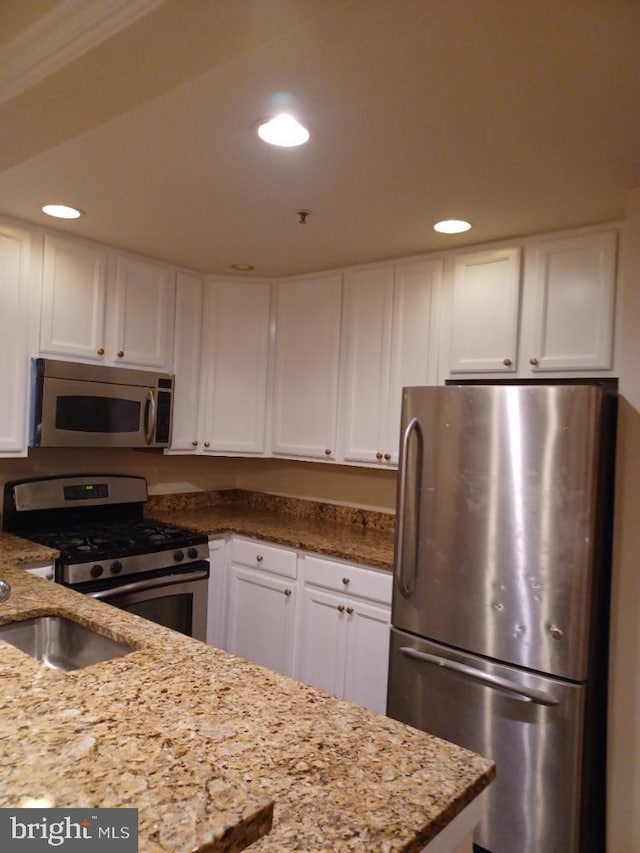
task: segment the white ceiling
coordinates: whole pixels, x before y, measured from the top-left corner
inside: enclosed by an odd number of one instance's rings
[[[432,251],[442,248],[622,218],[627,190],[640,185],[640,3],[636,0],[224,0],[150,0],[134,20],[74,57],[85,35],[73,36],[43,77],[18,78],[16,55],[28,67],[32,51],[58,28],[61,10],[134,6],[139,0],[1,0],[0,15],[0,212],[204,271],[226,273],[232,263],[254,263],[257,276],[284,275]],[[257,120],[281,108],[296,110],[312,131],[308,145],[286,150],[265,146],[254,133]],[[39,212],[41,203],[63,200],[87,212],[78,222],[57,224]],[[469,218],[475,228],[465,236],[445,238],[431,230],[436,219]],[[312,210],[306,225],[298,224],[297,209]]]

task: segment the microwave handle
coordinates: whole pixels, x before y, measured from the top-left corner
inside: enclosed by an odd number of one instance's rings
[[[145,404],[144,427],[144,435],[147,445],[150,445],[153,441],[155,433],[157,415],[157,411],[155,393],[155,389],[149,388],[147,394],[147,399]]]

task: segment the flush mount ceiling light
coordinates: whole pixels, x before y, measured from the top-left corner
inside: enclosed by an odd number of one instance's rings
[[[436,231],[446,234],[455,234],[464,232],[470,230],[472,226],[468,221],[451,219],[449,220],[443,220],[438,222],[433,226]]]
[[[245,263],[235,263],[230,265],[230,269],[241,272],[249,272],[255,270],[255,266],[253,264]]]
[[[266,122],[260,124],[257,130],[258,134],[262,140],[270,144],[282,147],[293,147],[301,145],[307,142],[310,137],[309,131],[290,114],[284,113],[278,115]]]
[[[41,209],[44,213],[50,216],[63,219],[77,219],[83,215],[83,211],[67,205],[61,204],[44,204]]]

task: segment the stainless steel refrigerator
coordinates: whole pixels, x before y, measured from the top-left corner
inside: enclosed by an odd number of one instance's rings
[[[497,778],[487,791],[487,804],[473,843],[492,853],[596,853],[604,852],[606,681],[615,394],[598,384],[455,385],[403,389],[403,401],[388,699],[388,715],[496,760]]]

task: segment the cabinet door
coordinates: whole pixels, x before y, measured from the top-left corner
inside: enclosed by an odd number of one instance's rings
[[[344,359],[341,368],[341,387],[340,391],[341,411],[340,425],[341,439],[341,457],[346,460],[382,464],[387,447],[386,421],[389,398],[389,356],[391,349],[393,290],[393,267],[380,267],[352,272],[346,276],[344,285],[343,342]]]
[[[265,572],[257,571],[232,564],[230,570],[228,625],[226,649],[230,652],[281,673],[291,676],[292,670],[296,590],[293,581]]]
[[[146,367],[170,371],[173,345],[173,324],[175,305],[175,275],[168,267],[138,258],[119,256],[116,259],[113,338],[112,353],[116,362],[126,365]]]
[[[347,604],[346,612],[348,619],[346,665],[344,688],[344,698],[375,712],[382,714],[386,713],[387,680],[390,634],[390,608],[351,599]]]
[[[536,310],[531,322],[534,333],[532,348],[526,357],[531,368],[536,371],[591,370],[604,370],[612,368],[615,288],[616,232],[581,235],[540,242],[536,248],[535,268]]]
[[[178,271],[176,285],[176,303],[174,337],[173,370],[175,375],[172,438],[170,452],[195,452],[198,446],[198,423],[200,392],[201,335],[203,303],[203,280],[200,276]]]
[[[210,282],[206,284],[204,306],[205,337],[203,349],[203,370],[201,436],[205,451],[250,454],[264,453],[265,448],[266,400],[269,342],[270,304],[270,284],[262,282]]]
[[[340,274],[316,278],[286,281],[277,283],[275,312],[276,332],[273,414],[273,454],[280,455],[330,459],[335,458],[335,446],[342,280]]]
[[[40,350],[43,354],[59,355],[100,362],[107,360],[105,332],[106,274],[107,255],[105,251],[57,237],[45,236],[44,244]]]
[[[343,696],[344,687],[347,619],[345,598],[327,591],[305,585],[302,592],[301,615],[299,623],[298,650],[294,675],[302,681],[339,697]]]
[[[0,224],[0,362],[2,366],[0,373],[0,455],[23,456],[27,454],[26,415],[28,406],[29,386],[27,348],[29,312],[28,289],[29,285],[30,239],[28,232]]]
[[[516,248],[506,248],[464,254],[456,257],[455,264],[450,324],[450,342],[449,373],[496,372],[510,373],[516,371],[520,293],[520,250]]]
[[[437,378],[437,359],[438,331],[435,324],[435,311],[442,279],[442,261],[438,259],[398,265],[395,269],[393,304],[393,323],[391,339],[389,393],[384,422],[384,461],[392,465],[397,465],[398,459],[402,388],[407,386],[436,384]]]

